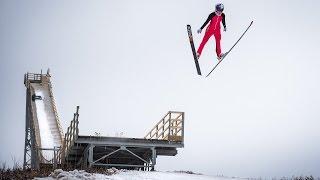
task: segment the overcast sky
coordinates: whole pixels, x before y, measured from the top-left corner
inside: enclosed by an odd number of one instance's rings
[[[38,73],[42,70],[51,69],[54,93],[61,122],[64,130],[68,127],[76,106],[80,105],[80,135],[91,135],[98,131],[105,136],[111,136],[123,132],[126,137],[143,137],[163,116],[168,110],[185,111],[185,148],[179,149],[177,157],[158,157],[157,170],[190,170],[210,175],[220,175],[250,177],[275,177],[297,175],[309,175],[320,176],[320,97],[319,93],[320,61],[319,45],[320,39],[320,0],[299,1],[295,0],[244,0],[240,1],[224,0],[226,19],[228,31],[222,34],[222,48],[224,53],[233,44],[253,19],[254,24],[240,43],[208,79],[197,76],[186,31],[186,24],[192,24],[196,46],[199,44],[204,34],[196,35],[195,30],[199,28],[214,9],[216,1],[208,0],[134,0],[103,0],[87,1],[83,0],[55,1],[29,0],[0,0],[0,81],[1,87],[0,100],[0,162],[11,163],[11,156],[23,162],[23,156],[25,129],[25,89],[22,76],[27,72]],[[217,61],[215,55],[214,38],[211,38],[204,50],[200,62],[203,74],[207,73]]]

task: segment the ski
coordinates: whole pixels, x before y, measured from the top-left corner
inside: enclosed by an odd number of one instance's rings
[[[191,26],[189,25],[187,25],[187,29],[190,43],[194,59],[198,75],[201,75],[201,72],[200,67],[198,62],[198,58],[197,57],[195,48],[192,34]]]
[[[206,76],[207,78],[217,67],[225,58],[238,43],[246,33],[249,29],[253,23],[253,21],[251,21],[250,25],[249,25],[242,35],[240,37],[229,50],[229,52],[228,50],[220,61],[219,59],[219,61],[213,68]]]

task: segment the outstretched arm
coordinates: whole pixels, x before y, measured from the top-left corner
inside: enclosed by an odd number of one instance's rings
[[[223,12],[222,17],[222,23],[224,27],[225,30],[226,28],[226,23],[225,18],[225,14]]]
[[[207,19],[201,27],[200,29],[202,30],[210,21],[212,18],[213,16],[214,18],[215,14],[214,12],[210,14]]]

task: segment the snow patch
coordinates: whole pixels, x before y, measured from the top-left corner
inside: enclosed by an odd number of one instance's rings
[[[83,170],[75,170],[67,172],[60,169],[56,169],[49,177],[43,178],[35,178],[41,180],[51,180],[56,179],[67,180],[65,179],[72,180],[89,180],[93,179],[110,180],[225,180],[230,179],[235,180],[239,180],[242,178],[234,178],[218,177],[208,176],[197,174],[192,174],[177,172],[168,172],[146,171],[129,171],[125,170],[125,171],[118,170],[113,168],[106,170],[106,174],[102,174],[88,173]],[[105,175],[109,173],[113,175]]]

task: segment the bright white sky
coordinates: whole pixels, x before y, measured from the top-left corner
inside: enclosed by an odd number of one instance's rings
[[[254,177],[276,177],[302,174],[320,176],[320,130],[320,94],[319,78],[320,74],[319,36],[320,28],[320,0],[299,1],[295,0],[269,1],[258,0],[224,1],[228,31],[222,34],[222,46],[224,50],[230,47],[250,22],[254,19],[254,24],[246,36],[211,76],[207,78],[197,76],[186,31],[186,24],[191,24],[194,31],[201,26],[217,2],[210,0],[163,0],[159,1],[139,0],[51,1],[29,0],[30,1],[0,0],[0,82],[1,86],[0,117],[0,140],[1,146],[0,161],[10,163],[12,156],[21,161],[23,157],[25,122],[25,88],[23,84],[23,74],[27,72],[38,72],[42,69],[51,68],[54,93],[62,125],[65,131],[73,116],[76,105],[80,105],[80,133],[84,135],[93,135],[95,131],[107,136],[122,132],[128,137],[143,137],[168,110],[186,111],[185,134],[185,148],[179,150],[177,157],[158,158],[158,170],[190,170],[210,175],[221,174],[231,176]],[[215,57],[214,42],[212,38],[204,49],[200,62],[202,70],[205,75],[217,61]],[[194,36],[195,41],[198,45],[203,34]]]

